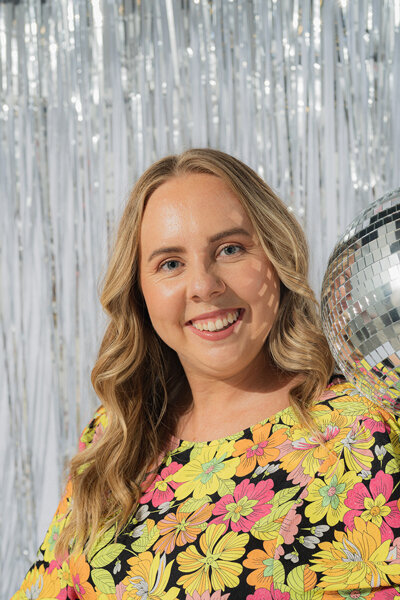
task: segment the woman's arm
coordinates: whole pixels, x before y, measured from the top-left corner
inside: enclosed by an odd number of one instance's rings
[[[58,538],[67,521],[72,497],[72,486],[69,479],[60,502],[43,541],[37,553],[37,560],[31,567],[25,577],[20,588],[13,596],[11,600],[50,599],[74,600],[78,598],[75,588],[77,582],[71,573],[69,557],[55,557],[55,546]],[[100,407],[96,412],[93,419],[84,429],[79,440],[79,451],[83,450],[101,436],[107,424],[107,420],[104,408]]]

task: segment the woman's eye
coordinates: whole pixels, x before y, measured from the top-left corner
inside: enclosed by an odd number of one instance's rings
[[[159,266],[159,270],[170,271],[176,270],[176,268],[163,268],[166,267],[168,265],[175,265],[180,264],[180,261],[176,260],[169,260],[163,263]]]
[[[226,251],[228,251],[226,255],[229,256],[237,254],[237,249],[240,251],[244,249],[239,245],[235,244],[231,244],[227,246],[226,246],[223,248],[222,248],[221,252]],[[233,252],[232,250],[233,248]]]
[[[165,261],[159,265],[158,270],[162,270],[168,272],[172,272],[178,268],[178,266],[182,264],[179,260],[173,259]],[[232,256],[237,254],[243,250],[242,246],[235,244],[231,244],[222,248],[220,252],[226,251],[226,256]]]

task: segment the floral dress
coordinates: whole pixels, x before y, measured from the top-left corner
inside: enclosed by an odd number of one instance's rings
[[[99,539],[88,556],[74,554],[61,564],[54,556],[54,544],[63,526],[71,499],[71,490],[68,486],[33,565],[13,599],[154,600],[327,600],[331,599],[392,600],[400,597],[400,424],[398,420],[363,397],[348,382],[331,386],[312,410],[314,419],[325,440],[323,445],[301,426],[290,407],[261,422],[234,435],[207,442],[175,440],[160,464],[156,477],[148,481],[138,509],[115,541],[113,528]],[[94,442],[107,425],[107,416],[101,407],[80,438],[82,449]]]

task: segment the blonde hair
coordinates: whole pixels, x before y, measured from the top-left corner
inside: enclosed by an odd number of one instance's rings
[[[170,178],[192,173],[205,173],[217,176],[228,184],[240,200],[258,235],[265,253],[275,268],[281,282],[281,298],[277,316],[267,341],[269,355],[276,366],[285,373],[302,374],[301,380],[290,392],[291,404],[303,425],[314,428],[308,408],[320,398],[332,373],[334,363],[320,325],[315,297],[307,281],[308,265],[308,251],[304,233],[294,217],[269,186],[249,167],[234,157],[217,150],[205,148],[188,150],[179,155],[166,156],[149,167],[133,187],[119,225],[115,245],[104,279],[100,301],[110,319],[91,376],[92,384],[106,411],[109,422],[102,437],[72,459],[70,473],[73,491],[73,502],[67,523],[57,543],[57,554],[66,552],[72,537],[76,547],[89,551],[99,533],[115,525],[117,533],[121,531],[136,508],[141,495],[141,485],[151,467],[165,450],[180,416],[190,408],[187,403],[189,385],[176,353],[163,342],[152,327],[139,283],[139,246],[141,221],[148,199],[155,190]]]

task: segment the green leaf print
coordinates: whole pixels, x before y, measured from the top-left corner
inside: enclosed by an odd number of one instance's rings
[[[115,534],[115,530],[116,530],[115,526],[113,526],[102,535],[100,535],[97,539],[88,556],[89,561],[90,563],[92,559],[98,551],[109,543],[112,539]]]
[[[272,509],[271,513],[265,517],[261,518],[263,519],[267,519],[269,521],[275,521],[287,515],[287,514],[292,507],[294,502],[290,501],[283,504],[277,506]]]
[[[299,565],[290,571],[287,578],[287,583],[290,589],[290,599],[294,598],[296,600],[312,600],[314,596],[315,592],[317,580],[315,573],[311,571],[307,565]],[[318,596],[321,597],[322,593]]]
[[[291,500],[279,505],[272,509],[271,513],[263,517],[255,523],[251,530],[251,534],[258,539],[263,540],[270,540],[275,539],[282,525],[280,519],[287,514],[293,505],[293,501]],[[288,490],[282,490],[282,492],[286,492]],[[275,496],[273,500],[275,502]]]
[[[190,513],[195,511],[202,507],[202,506],[207,504],[211,502],[211,497],[207,495],[202,498],[198,499],[193,498],[189,498],[185,501],[181,507],[181,511],[184,512]]]
[[[387,464],[385,468],[385,473],[390,474],[395,474],[399,472],[399,466],[397,460],[394,458],[387,463]]]
[[[189,442],[191,441],[183,440],[179,447],[179,452],[173,451],[174,454],[183,452],[194,446],[194,442]]]
[[[203,446],[200,444],[196,446],[195,446],[190,453],[190,461],[194,460],[196,458],[201,454],[203,450]]]
[[[351,401],[347,397],[345,401],[335,400],[332,402],[332,406],[336,409],[341,413],[347,416],[352,417],[356,417],[361,416],[367,413],[367,408],[365,404],[356,400]]]
[[[284,583],[285,577],[285,572],[284,567],[281,561],[277,560],[274,560],[273,567],[273,575],[274,587],[276,586],[278,587]]]
[[[267,517],[263,517],[263,518],[256,522],[252,528],[250,532],[256,539],[263,540],[272,540],[276,538],[281,527],[281,523],[273,520],[266,521]]]
[[[153,545],[160,535],[160,533],[153,520],[149,519],[146,522],[146,526],[141,536],[131,544],[131,547],[134,552],[140,553],[144,552]]]
[[[285,503],[293,498],[297,493],[300,489],[299,485],[291,487],[281,490],[279,490],[275,495],[272,500],[273,506],[275,507],[280,504]]]
[[[288,585],[293,591],[298,592],[302,594],[305,592],[304,585],[304,571],[305,565],[301,565],[293,569],[292,569],[288,575]]]
[[[225,439],[228,441],[235,441],[239,439],[243,436],[243,430],[241,431],[236,433],[228,436]]]
[[[105,547],[99,551],[97,555],[95,556],[91,562],[91,566],[96,568],[103,567],[107,565],[116,559],[125,547],[125,545],[120,543],[115,543]]]
[[[228,494],[233,495],[236,486],[235,482],[231,479],[223,480],[222,478],[219,483],[218,492],[218,494],[222,497]]]
[[[314,595],[314,590],[310,590],[306,592],[298,592],[294,590],[292,590],[288,585],[290,592],[290,599],[297,600],[312,600],[312,599]]]
[[[94,583],[98,590],[103,593],[108,594],[115,594],[116,588],[113,577],[109,572],[104,569],[98,568],[100,569],[93,569],[91,572],[91,576]]]

